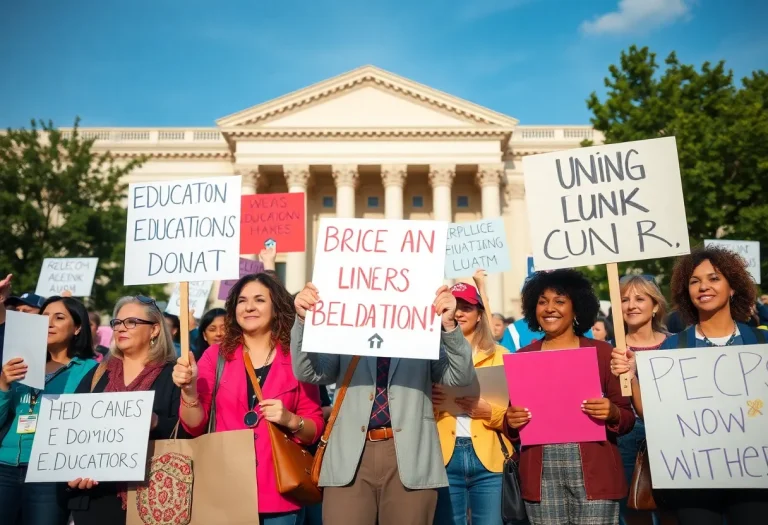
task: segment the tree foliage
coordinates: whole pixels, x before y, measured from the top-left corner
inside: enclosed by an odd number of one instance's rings
[[[18,293],[35,289],[42,262],[45,257],[99,257],[99,263],[92,295],[88,300],[89,306],[100,311],[110,310],[119,296],[139,292],[123,286],[125,234],[127,215],[123,202],[126,196],[127,185],[123,181],[125,176],[142,163],[142,158],[118,164],[109,153],[93,152],[94,139],[84,140],[78,133],[78,119],[71,134],[64,134],[50,123],[32,121],[30,129],[10,129],[0,135],[0,237],[0,272],[14,274],[14,291]],[[158,293],[163,287],[145,287],[142,293]]]
[[[592,125],[605,134],[606,144],[670,136],[676,136],[691,246],[702,244],[704,239],[718,237],[742,240],[768,240],[768,89],[768,74],[762,70],[756,71],[736,85],[732,73],[722,61],[713,65],[706,61],[698,70],[692,65],[681,64],[675,53],[669,54],[662,69],[653,52],[633,46],[621,54],[619,65],[611,65],[605,84],[608,93],[603,101],[593,92],[586,102],[593,114]],[[673,258],[625,263],[623,269],[658,275],[664,286],[668,281]],[[768,276],[768,245],[764,244],[761,263],[763,275]],[[605,283],[605,267],[593,269],[596,282]],[[602,295],[607,296],[607,284],[603,284]]]

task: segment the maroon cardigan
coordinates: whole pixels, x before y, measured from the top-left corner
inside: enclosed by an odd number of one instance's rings
[[[619,379],[611,373],[610,366],[612,346],[606,342],[580,337],[580,347],[596,347],[601,384],[604,395],[619,408],[620,418],[618,424],[607,426],[607,441],[579,443],[587,500],[616,500],[627,496],[628,490],[621,457],[617,445],[617,437],[631,431],[635,422],[635,416],[630,403],[630,398],[622,396]],[[519,463],[522,495],[525,500],[536,502],[541,501],[541,482],[543,466],[543,445],[538,445],[522,446]],[[508,428],[505,417],[503,425],[505,434],[514,442],[520,443],[519,431]],[[543,340],[537,340],[517,352],[541,351]]]

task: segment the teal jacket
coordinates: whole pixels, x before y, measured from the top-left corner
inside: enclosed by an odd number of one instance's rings
[[[30,404],[31,396],[35,389],[15,382],[7,392],[0,391],[0,428],[6,423],[7,431],[0,445],[0,464],[14,466],[24,465],[28,463],[35,434],[17,434],[18,420],[20,415],[30,414]],[[48,381],[42,394],[65,394],[74,393],[81,381],[98,363],[92,359],[82,360],[78,358],[73,358],[68,365]],[[38,414],[40,405],[39,398],[31,413]]]

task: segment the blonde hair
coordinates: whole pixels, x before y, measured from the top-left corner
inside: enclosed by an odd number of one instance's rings
[[[665,323],[668,308],[666,300],[656,283],[641,276],[632,276],[621,280],[620,285],[620,293],[622,297],[632,288],[637,292],[649,296],[657,308],[657,310],[651,321],[653,332],[668,333]]]
[[[176,362],[176,353],[171,334],[169,329],[164,320],[164,316],[155,303],[144,303],[135,297],[130,296],[126,296],[119,299],[116,304],[113,313],[113,319],[117,317],[118,313],[124,305],[133,304],[142,307],[146,320],[150,321],[160,326],[160,331],[158,336],[156,337],[154,345],[150,345],[147,362],[157,364],[172,362]],[[122,359],[124,354],[117,348],[114,338],[110,348],[110,354],[115,357]]]
[[[495,350],[496,342],[494,338],[487,312],[482,308],[478,308],[478,322],[473,332],[470,342],[473,348],[481,352],[491,352]]]

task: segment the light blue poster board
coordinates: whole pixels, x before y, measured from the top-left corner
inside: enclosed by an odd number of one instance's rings
[[[469,222],[455,223],[449,224],[446,249],[445,270],[445,278],[456,278],[472,276],[477,269],[481,268],[490,273],[495,273],[509,271],[511,267],[510,259],[503,219],[498,218]]]
[[[527,259],[527,276],[529,277],[535,273],[534,261],[533,256],[528,256]]]

